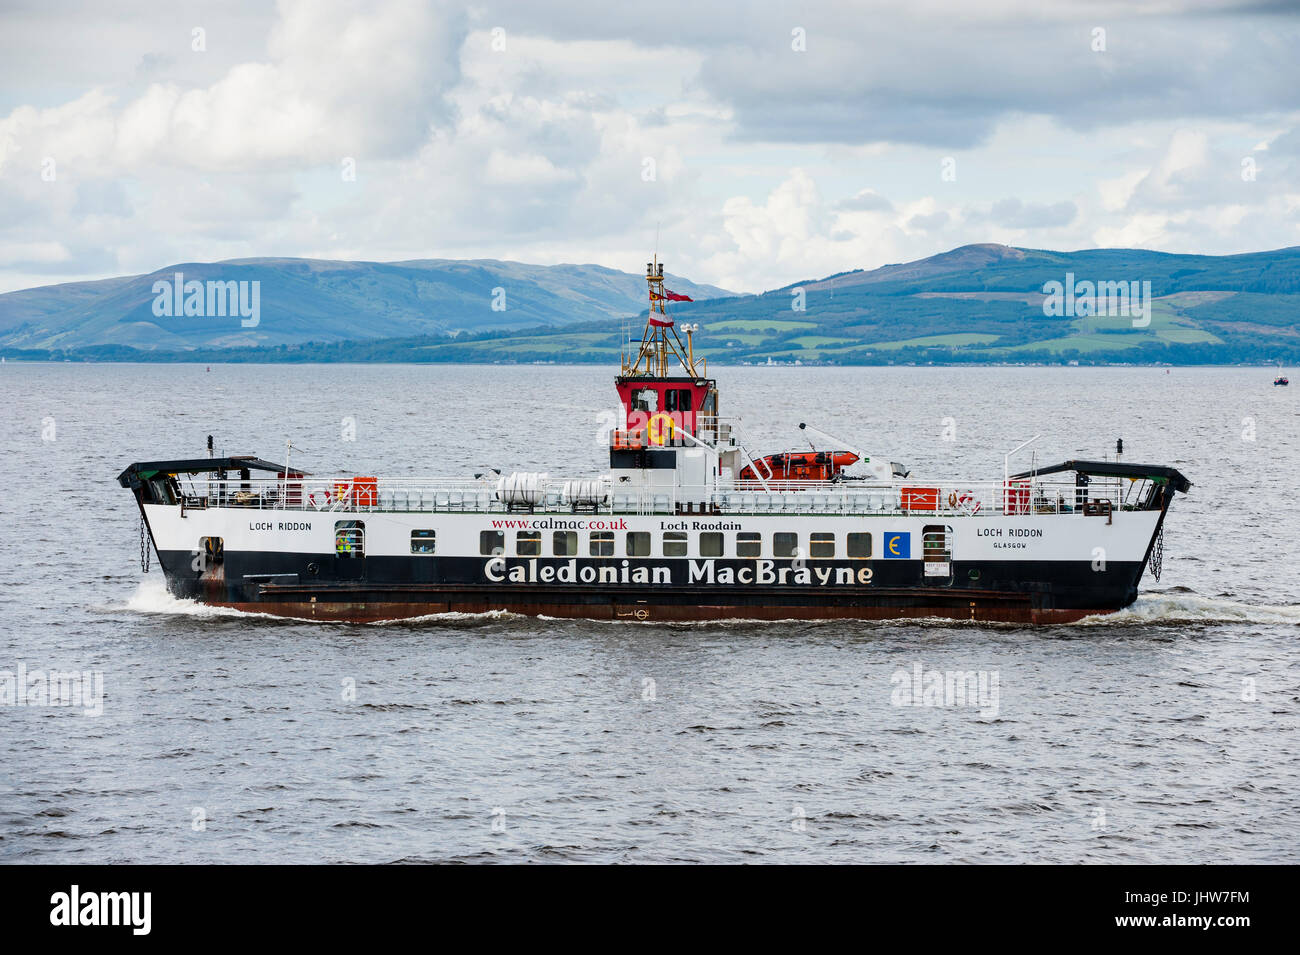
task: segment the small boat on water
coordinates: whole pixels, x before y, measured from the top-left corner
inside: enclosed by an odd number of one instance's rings
[[[1283,376],[1280,376],[1273,381],[1274,386],[1289,386],[1289,379]]]
[[[133,462],[117,478],[133,494],[140,513],[142,569],[155,553],[172,594],[214,605],[312,620],[366,622],[453,612],[510,611],[523,614],[633,621],[927,617],[1035,623],[1067,622],[1129,606],[1147,569],[1160,573],[1164,522],[1174,498],[1192,485],[1175,467],[1111,460],[1078,459],[1010,474],[1008,453],[995,479],[912,478],[907,468],[834,439],[830,446],[752,456],[734,418],[722,416],[718,384],[695,353],[690,325],[683,340],[666,304],[686,299],[664,288],[663,264],[647,265],[649,311],[640,343],[628,342],[615,383],[622,416],[609,435],[607,471],[563,477],[527,472],[459,479],[314,474],[250,455],[209,456]]]

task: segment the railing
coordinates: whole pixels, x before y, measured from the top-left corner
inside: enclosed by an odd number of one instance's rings
[[[1145,496],[1147,483],[1095,479],[1087,486],[1037,480],[1012,481],[1006,484],[983,482],[905,482],[881,486],[856,482],[739,482],[708,486],[682,486],[637,490],[604,481],[572,481],[536,475],[525,499],[493,483],[414,478],[370,479],[313,477],[258,481],[208,480],[199,475],[179,481],[184,508],[228,507],[331,513],[382,512],[505,512],[721,515],[766,514],[887,514],[944,517],[970,517],[1039,514],[1068,514],[1109,517],[1113,511],[1159,506]]]
[[[696,416],[696,434],[700,440],[714,447],[725,447],[734,446],[735,423],[740,419],[701,414]]]
[[[680,435],[681,427],[675,423],[670,425],[662,419],[658,419],[660,423],[647,425],[637,429],[619,429],[611,432],[611,447],[616,450],[637,450],[649,447],[689,447],[696,443]],[[708,415],[696,415],[694,419],[695,437],[699,442],[715,448],[735,447],[734,419]]]

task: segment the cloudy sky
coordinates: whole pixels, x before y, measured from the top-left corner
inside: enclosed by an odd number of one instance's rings
[[[1300,1],[1171,0],[1136,3],[980,0],[715,4],[669,0],[624,5],[605,0],[456,4],[410,0],[241,2],[0,0],[0,290],[153,270],[177,262],[274,255],[378,260],[491,257],[543,263],[594,262],[636,273],[656,240],[671,269],[742,292],[924,256],[975,241],[1064,249],[1125,245],[1184,252],[1232,253],[1300,244]]]

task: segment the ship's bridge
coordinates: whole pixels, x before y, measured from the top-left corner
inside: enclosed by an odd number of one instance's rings
[[[649,301],[646,323],[639,343],[626,342],[616,383],[624,426],[612,432],[610,447],[611,477],[614,483],[641,493],[687,486],[713,487],[725,470],[736,471],[730,427],[719,418],[717,381],[706,376],[706,359],[694,355],[693,335],[699,328],[688,323],[679,326],[668,310],[669,303],[692,300],[665,288],[664,266],[655,259],[646,266]]]

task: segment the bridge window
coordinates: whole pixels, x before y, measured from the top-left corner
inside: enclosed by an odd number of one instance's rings
[[[743,557],[756,558],[761,556],[761,535],[757,533],[742,532],[737,534],[736,543],[736,557]]]
[[[595,531],[590,533],[589,542],[589,550],[590,556],[601,557],[609,557],[614,555],[614,534],[610,532],[603,532]]]
[[[658,392],[654,389],[644,389],[632,392],[632,410],[650,413],[655,413],[658,409]]]
[[[872,555],[872,535],[868,533],[848,533],[846,543],[846,553],[849,558],[860,559],[869,559]]]
[[[664,532],[663,539],[663,557],[687,557],[688,543],[688,535],[684,532],[676,531]]]
[[[578,534],[573,531],[554,531],[553,536],[553,555],[559,557],[567,557],[576,556],[578,547]]]
[[[436,532],[431,529],[412,529],[410,540],[411,554],[431,555],[435,553],[436,541]]]
[[[650,557],[651,543],[651,536],[649,532],[628,532],[626,538],[626,556],[633,557]]]
[[[364,523],[359,521],[340,521],[335,523],[335,538],[336,556],[350,558],[364,557]]]
[[[497,530],[486,530],[480,532],[480,555],[485,556],[498,556],[505,553],[504,532]]]
[[[535,530],[517,531],[516,540],[516,555],[523,557],[536,557],[541,555],[541,532]]]
[[[699,536],[699,552],[701,557],[722,557],[724,552],[724,535],[720,532],[702,532]]]
[[[835,558],[835,533],[811,533],[810,538],[810,558],[822,559]]]
[[[798,546],[798,534],[779,532],[773,535],[774,556],[778,558],[793,558],[797,556]]]
[[[688,389],[671,389],[666,392],[665,410],[669,412],[688,412],[692,410],[692,392]]]

